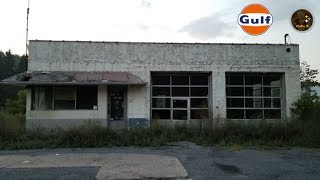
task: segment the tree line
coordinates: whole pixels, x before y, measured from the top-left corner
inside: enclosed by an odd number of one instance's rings
[[[5,51],[7,52],[0,51],[0,80],[7,78],[19,73],[26,71],[26,61],[27,59],[25,55],[19,56],[21,55],[13,54],[11,50]],[[0,86],[0,107],[1,107],[5,106],[6,102],[12,100],[16,100],[18,91],[22,90],[25,88],[23,87],[2,85],[1,85]]]

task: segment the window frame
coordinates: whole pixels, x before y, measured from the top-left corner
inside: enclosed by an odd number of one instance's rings
[[[77,109],[77,92],[79,87],[82,87],[79,85],[58,85],[46,85],[48,86],[43,85],[41,86],[32,86],[31,89],[31,111],[72,111],[77,110],[75,111],[88,110],[97,110],[99,109],[98,104],[98,86],[96,85],[82,85],[85,86],[91,86],[96,88],[96,108],[88,109]],[[74,107],[71,109],[56,109],[55,106],[55,95],[56,93],[55,88],[58,87],[71,87],[73,88],[74,102]],[[52,98],[51,96],[52,102],[51,109],[37,109],[33,107],[33,102],[35,89],[44,88],[46,87],[48,87],[52,88]]]
[[[238,120],[266,119],[269,120],[278,120],[283,118],[283,113],[284,115],[283,109],[284,105],[283,101],[284,97],[283,86],[283,73],[253,73],[245,72],[241,73],[237,72],[226,72],[226,84],[225,82],[226,88],[225,90],[226,94],[226,115],[227,119]],[[234,88],[232,87],[243,88],[243,96],[234,96],[228,95],[228,88]],[[248,77],[249,76],[260,76],[261,78],[261,83],[257,85],[258,84],[248,85],[246,83],[246,77]],[[248,118],[246,112],[248,110],[261,110],[262,112],[262,117],[260,118]],[[269,77],[272,76],[279,78],[279,85],[265,85],[264,80],[267,77]],[[231,107],[228,103],[230,99],[236,99],[234,98],[243,99],[243,106],[241,107]],[[243,118],[229,118],[232,117],[227,114],[230,110],[242,110],[243,112]],[[279,89],[279,95],[275,96],[269,95],[271,96],[265,96],[264,92],[266,87],[267,88],[275,88]],[[265,118],[265,111],[271,111],[269,110],[280,111],[280,118]],[[248,99],[253,99],[253,104],[255,103],[254,99],[261,99],[261,107],[247,107],[246,101],[248,101]],[[242,85],[237,84],[237,85],[228,84],[228,82],[231,82],[232,80],[227,78],[229,78],[233,76],[242,76]],[[246,95],[246,88],[256,88],[260,89],[260,95],[255,95],[253,94],[249,96]],[[273,107],[273,99],[279,99],[280,103],[280,107]],[[266,99],[270,99],[270,107],[265,107],[265,101]]]
[[[180,99],[187,99],[188,101],[188,107],[187,109],[189,118],[186,120],[182,120],[180,121],[194,120],[198,120],[196,119],[192,119],[191,115],[191,111],[194,110],[204,110],[208,111],[208,118],[210,118],[210,114],[211,94],[211,81],[210,83],[211,77],[210,79],[211,74],[206,72],[204,73],[151,73],[151,83],[150,91],[151,103],[150,107],[151,119],[156,120],[170,120],[179,121],[179,119],[174,119],[173,116],[173,111],[178,109],[177,108],[173,108],[173,100]],[[153,116],[153,111],[156,110],[169,110],[170,112],[170,119],[154,119]],[[153,107],[153,100],[156,99],[165,99],[170,99],[170,107],[166,108],[157,108]],[[168,85],[163,85],[153,84],[152,78],[155,76],[169,76],[170,81]],[[154,96],[153,93],[153,88],[156,87],[166,87],[170,89],[169,96]],[[176,77],[177,76],[188,76],[189,84],[187,85],[174,85],[172,82],[172,77]],[[207,99],[207,107],[199,108],[201,107],[191,107],[191,100],[196,98],[203,99]],[[206,76],[207,78],[207,85],[193,85],[191,81],[192,77],[196,77],[194,76]],[[198,88],[207,88],[208,90],[207,96],[192,96],[191,93],[191,89],[194,88]],[[184,88],[188,88],[188,96],[173,96],[173,88],[177,88],[176,87]]]

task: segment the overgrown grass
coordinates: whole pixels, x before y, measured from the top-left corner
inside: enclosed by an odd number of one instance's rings
[[[99,147],[122,146],[151,146],[155,147],[165,145],[169,142],[188,140],[202,145],[211,146],[221,146],[228,147],[232,150],[236,150],[244,147],[259,147],[263,149],[271,149],[279,147],[295,147],[320,148],[320,100],[318,96],[308,94],[304,94],[301,99],[294,104],[296,108],[291,112],[296,116],[290,121],[267,122],[263,120],[245,123],[237,123],[227,120],[222,123],[215,123],[211,120],[207,122],[200,122],[203,124],[196,128],[191,129],[185,126],[178,125],[173,127],[163,127],[154,123],[150,128],[144,129],[118,130],[113,130],[103,127],[96,121],[88,121],[80,126],[68,129],[60,129],[48,130],[40,128],[24,133],[25,116],[20,114],[10,114],[9,111],[0,111],[0,149],[23,149],[46,148]]]
[[[23,133],[25,130],[25,115],[21,114],[17,114],[13,115],[5,111],[0,111],[0,140],[16,137]]]
[[[151,146],[156,147],[164,145],[170,142],[185,140],[191,141],[208,146],[216,146],[216,145],[228,147],[232,149],[239,149],[250,146],[264,147],[264,149],[288,146],[294,146],[314,148],[319,148],[320,144],[318,140],[320,137],[303,131],[294,125],[295,122],[285,123],[268,123],[264,121],[257,123],[240,124],[229,122],[213,129],[191,129],[184,126],[167,127],[165,128],[158,125],[154,125],[146,129],[120,130],[113,130],[100,126],[96,121],[90,121],[80,126],[66,130],[60,129],[55,129],[50,131],[43,129],[37,129],[15,137],[5,138],[1,137],[0,149],[24,149],[47,148],[64,148],[87,147],[100,147],[123,146]]]

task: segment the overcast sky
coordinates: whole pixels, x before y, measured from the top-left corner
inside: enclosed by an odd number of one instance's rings
[[[50,40],[81,40],[104,41],[126,41],[169,42],[179,42],[246,43],[284,43],[284,34],[289,32],[292,43],[300,44],[300,55],[301,61],[307,61],[313,68],[320,69],[320,50],[319,46],[320,40],[320,0],[227,0],[223,1],[219,0],[30,0],[29,39]],[[27,0],[0,0],[0,50],[5,51],[11,49],[13,53],[22,55],[25,51],[25,33]],[[237,18],[242,9],[250,3],[259,3],[265,5],[274,17],[273,24],[265,34],[258,36],[251,36],[246,34],[237,23]],[[297,32],[291,27],[290,18],[294,11],[303,8],[311,11],[315,19],[313,26],[308,32]]]

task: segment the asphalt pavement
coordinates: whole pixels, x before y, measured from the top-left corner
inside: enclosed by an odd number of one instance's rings
[[[164,147],[156,148],[124,147],[102,148],[86,148],[64,149],[19,150],[15,151],[0,151],[0,158],[3,156],[11,157],[18,156],[41,157],[52,156],[56,154],[63,155],[76,155],[97,154],[102,157],[106,157],[112,154],[119,155],[123,155],[138,154],[140,158],[149,157],[149,155],[162,157],[173,158],[174,164],[177,164],[175,157],[180,162],[187,173],[189,179],[286,179],[290,180],[299,179],[312,179],[316,180],[320,179],[320,152],[306,149],[276,150],[255,150],[251,149],[236,151],[229,151],[223,148],[211,147],[203,147],[190,142],[177,142]],[[100,169],[102,169],[100,164],[88,164],[88,166],[83,166],[61,167],[47,167],[25,168],[15,168],[13,161],[10,168],[4,166],[0,167],[0,179],[92,179],[96,179]],[[175,179],[173,178],[161,178],[164,179]],[[109,175],[108,179],[113,179]],[[108,166],[105,171],[110,169]],[[152,169],[146,171],[153,171]]]

